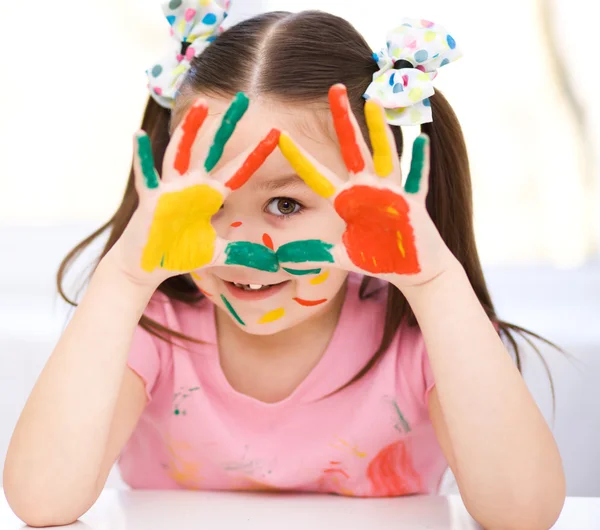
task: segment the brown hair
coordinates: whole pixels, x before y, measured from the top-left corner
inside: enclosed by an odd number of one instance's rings
[[[329,88],[336,83],[344,83],[356,117],[364,131],[363,95],[378,68],[368,44],[350,23],[336,16],[316,11],[306,11],[301,13],[273,12],[263,14],[237,24],[223,33],[199,56],[195,58],[181,88],[183,98],[190,94],[224,97],[243,91],[252,96],[259,94],[289,103],[318,103],[326,100]],[[555,346],[536,334],[501,320],[497,316],[488,291],[479,259],[474,237],[471,180],[466,147],[457,117],[443,95],[438,91],[430,99],[434,121],[422,126],[422,131],[430,136],[431,164],[427,209],[447,246],[462,265],[482,306],[514,353],[520,371],[521,359],[514,333],[520,334],[539,353],[527,334]],[[68,302],[75,305],[66,295],[63,288],[64,275],[73,262],[92,241],[108,230],[109,236],[100,258],[105,255],[122,234],[139,202],[131,174],[120,206],[110,220],[78,245],[66,256],[58,272],[57,283],[60,294]],[[379,348],[367,364],[346,386],[361,378],[376,362],[389,345],[400,324],[405,321],[409,326],[418,326],[412,310],[401,292],[390,284],[388,288],[387,309],[384,331]],[[169,140],[171,113],[149,98],[142,125],[151,140],[157,168],[161,169],[163,156]],[[186,274],[168,279],[158,288],[169,297],[191,305],[203,297]],[[140,323],[143,328],[166,340],[175,337],[189,339],[143,316]],[[392,127],[400,157],[402,153],[403,139],[400,127]],[[363,280],[360,296],[365,297],[370,278]],[[546,371],[550,377],[548,366],[542,358]],[[227,65],[227,75],[223,75],[224,65]]]

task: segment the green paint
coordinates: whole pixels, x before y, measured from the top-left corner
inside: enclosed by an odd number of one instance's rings
[[[164,266],[165,256],[164,254],[161,258],[160,267],[163,268]]]
[[[330,251],[334,246],[319,240],[303,240],[289,243],[282,245],[277,251],[277,257],[280,263],[328,262],[333,263],[334,259]]]
[[[279,264],[275,252],[264,245],[242,241],[238,242],[232,242],[228,244],[225,250],[226,258],[225,264],[230,265],[240,265],[268,272],[279,272]]]
[[[321,273],[321,269],[315,269],[301,270],[291,269],[283,267],[283,270],[293,275],[300,276],[308,275],[313,274],[319,274]]]
[[[150,138],[146,134],[142,134],[137,137],[138,154],[140,161],[141,168],[144,178],[145,184],[148,189],[154,189],[158,187],[159,181],[155,168]]]
[[[428,138],[424,135],[419,135],[413,143],[411,166],[410,171],[405,184],[405,192],[413,194],[418,193],[423,175],[423,171],[425,163],[425,148],[428,142]]]
[[[397,403],[394,401],[393,403],[394,407],[399,419],[402,424],[405,433],[409,433],[411,431],[410,427],[408,423],[401,412]],[[395,427],[399,432],[403,432],[401,428],[396,423]]]
[[[225,114],[219,128],[216,133],[205,162],[205,168],[207,172],[212,171],[222,157],[225,145],[232,135],[238,122],[239,122],[247,110],[249,105],[249,98],[243,92],[239,92],[235,97]]]
[[[237,322],[242,325],[245,326],[245,324],[238,314],[236,312],[230,303],[225,297],[225,296],[221,294],[221,298],[226,307],[230,312]]]

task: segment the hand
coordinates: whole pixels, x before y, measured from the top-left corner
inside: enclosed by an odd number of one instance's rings
[[[403,189],[400,167],[393,135],[385,120],[382,108],[373,99],[365,102],[365,114],[373,150],[372,157],[349,105],[345,87],[341,84],[331,87],[329,97],[331,110],[343,158],[349,174],[348,180],[344,181],[309,155],[285,133],[281,134],[279,144],[281,151],[297,173],[315,192],[331,201],[336,211],[347,225],[341,241],[334,244],[324,264],[383,278],[400,288],[421,285],[435,278],[456,261],[442,239],[427,211],[425,203],[428,189],[429,163],[429,138],[423,134],[414,141],[411,169]]]
[[[248,98],[240,92],[227,111],[215,135],[212,146],[206,155],[203,168],[190,167],[194,142],[208,114],[207,104],[202,100],[196,101],[174,133],[165,153],[161,180],[155,170],[150,140],[144,132],[136,134],[134,149],[134,165],[135,183],[139,198],[139,204],[124,232],[105,259],[113,260],[121,271],[136,282],[157,286],[169,277],[224,263],[227,242],[217,236],[211,224],[211,217],[218,212],[229,193],[241,187],[263,163],[277,145],[280,132],[274,129],[253,149],[241,154],[214,174],[209,175],[220,159],[225,145],[248,107]]]

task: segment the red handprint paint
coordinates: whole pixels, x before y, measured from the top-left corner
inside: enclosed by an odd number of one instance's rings
[[[174,167],[177,172],[182,175],[186,173],[189,169],[191,158],[191,151],[199,130],[202,126],[208,114],[208,108],[205,103],[201,102],[194,105],[188,112],[184,120],[182,127],[183,133],[178,148],[176,158],[174,163]]]
[[[414,231],[409,220],[409,206],[404,198],[391,190],[358,185],[341,192],[335,200],[334,206],[340,217],[346,221],[347,228],[343,236],[343,241],[350,259],[358,267],[368,272],[379,273],[413,274],[421,272],[415,244]]]
[[[415,471],[405,440],[401,440],[384,448],[370,463],[367,470],[367,475],[372,487],[372,495],[384,497],[400,496],[424,492],[422,477]]]

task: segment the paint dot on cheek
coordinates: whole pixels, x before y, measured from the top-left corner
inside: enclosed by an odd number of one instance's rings
[[[321,274],[310,280],[310,284],[314,285],[318,285],[323,283],[328,279],[329,275],[329,271],[326,271]]]
[[[236,228],[242,226],[242,222],[237,221],[237,222],[232,223],[230,226],[234,228]]]
[[[267,247],[272,250],[274,250],[274,245],[272,239],[269,235],[265,233],[262,238],[263,244]]]

